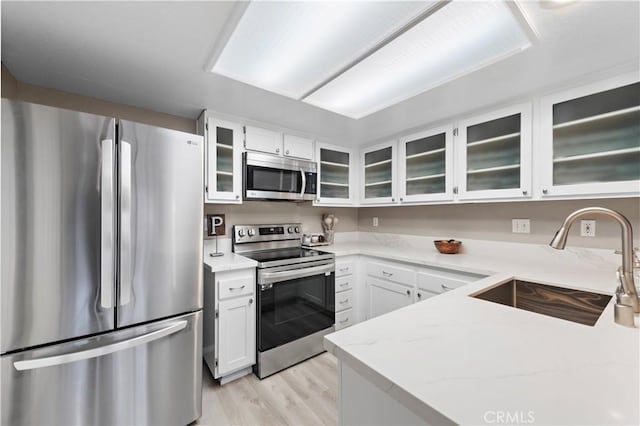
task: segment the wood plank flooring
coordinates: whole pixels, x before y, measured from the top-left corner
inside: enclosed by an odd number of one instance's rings
[[[203,366],[203,398],[202,417],[193,425],[337,425],[337,359],[329,353],[324,353],[260,381],[253,373],[221,386],[214,381],[206,366]]]

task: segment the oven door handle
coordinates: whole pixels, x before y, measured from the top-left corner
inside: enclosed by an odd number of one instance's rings
[[[314,267],[275,272],[265,272],[259,271],[259,284],[267,284],[299,278],[307,277],[330,272],[334,272],[335,268],[335,264],[328,264]]]

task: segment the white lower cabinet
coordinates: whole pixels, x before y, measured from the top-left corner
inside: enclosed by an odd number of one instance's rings
[[[345,328],[354,324],[354,285],[355,279],[354,275],[355,261],[349,259],[344,260],[339,260],[336,262],[335,297],[335,330],[339,330]]]
[[[219,310],[218,329],[219,333],[218,354],[218,375],[223,376],[239,369],[252,366],[255,362],[256,311],[254,297],[249,296],[219,302]]]
[[[480,279],[485,277],[482,275],[440,268],[432,268],[373,258],[364,257],[362,261],[365,275],[365,285],[367,293],[366,319],[370,319],[416,302],[430,298]]]
[[[204,346],[203,354],[206,363],[215,378],[219,379],[223,383],[243,372],[250,372],[250,367],[256,363],[256,310],[255,287],[256,277],[254,268],[240,270],[219,272],[214,274],[209,271],[205,270],[204,306],[205,318],[203,342]]]
[[[366,282],[368,288],[369,294],[368,302],[369,306],[368,319],[373,318],[400,308],[410,305],[413,301],[413,289],[406,286],[378,279],[368,276]]]

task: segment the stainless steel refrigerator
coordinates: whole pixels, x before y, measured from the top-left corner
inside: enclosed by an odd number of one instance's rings
[[[186,425],[201,416],[202,320],[202,221],[203,143],[200,136],[84,113],[2,99],[1,172],[1,289],[0,293],[1,425],[44,424],[155,424]]]

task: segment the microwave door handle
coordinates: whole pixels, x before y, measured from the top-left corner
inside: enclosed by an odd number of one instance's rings
[[[301,198],[303,198],[306,190],[306,175],[304,171],[304,170],[301,169],[300,171],[302,179],[302,187],[300,195]]]

